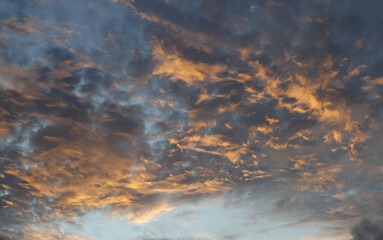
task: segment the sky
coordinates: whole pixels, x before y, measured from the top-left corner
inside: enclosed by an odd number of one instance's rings
[[[383,3],[379,0],[59,0],[0,0],[0,240],[383,240]]]

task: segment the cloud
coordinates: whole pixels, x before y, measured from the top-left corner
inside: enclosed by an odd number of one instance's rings
[[[58,225],[61,221],[76,222],[87,213],[108,208],[111,213],[135,223],[146,224],[184,204],[232,194],[251,202],[242,191],[254,197],[263,196],[272,206],[267,213],[296,216],[290,226],[311,221],[336,221],[343,226],[364,214],[376,217],[382,191],[376,183],[382,180],[381,171],[382,109],[382,48],[383,36],[377,29],[381,24],[381,6],[373,2],[349,1],[343,4],[332,1],[194,1],[95,1],[2,1],[0,10],[0,206],[1,234],[10,238],[27,239],[27,232],[37,240],[45,236],[65,239]],[[355,228],[355,234],[374,228],[372,223],[365,221]],[[233,239],[236,235],[228,233],[221,238]]]
[[[383,228],[367,219],[363,219],[363,220],[353,227],[351,233],[354,240],[379,240],[383,239]]]
[[[9,236],[6,236],[9,234],[0,233],[0,240],[10,240]]]

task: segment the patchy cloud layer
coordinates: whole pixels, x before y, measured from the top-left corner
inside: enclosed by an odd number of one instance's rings
[[[320,230],[345,239],[382,239],[383,209],[383,153],[381,145],[383,138],[383,33],[381,33],[383,6],[379,1],[321,1],[224,1],[159,1],[98,0],[94,1],[56,0],[0,0],[0,239],[88,239],[75,233],[64,232],[60,224],[66,222],[79,224],[85,214],[99,210],[107,210],[110,214],[137,224],[144,224],[185,204],[224,198],[228,207],[241,203],[249,207],[249,223],[256,225],[252,218],[252,198],[265,199],[271,206],[262,214],[272,216],[288,216],[288,227],[319,223],[329,223]],[[228,232],[224,239],[254,239],[255,236],[239,236]],[[358,226],[351,227],[366,217]]]

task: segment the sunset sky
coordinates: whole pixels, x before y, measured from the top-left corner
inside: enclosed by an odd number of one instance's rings
[[[381,0],[65,0],[0,0],[0,240],[383,240],[383,4]]]

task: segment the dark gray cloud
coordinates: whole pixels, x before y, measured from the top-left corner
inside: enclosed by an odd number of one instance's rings
[[[4,236],[0,235],[0,240],[9,240],[9,238]]]
[[[382,240],[383,238],[383,228],[375,223],[374,223],[367,219],[365,219],[361,221],[361,222],[354,226],[351,232],[352,235],[354,240]]]

